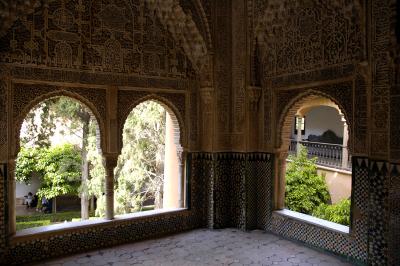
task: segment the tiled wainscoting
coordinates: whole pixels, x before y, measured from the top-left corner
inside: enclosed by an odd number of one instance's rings
[[[56,232],[43,233],[29,237],[0,238],[1,260],[7,263],[18,263],[74,253],[158,236],[202,227],[217,228],[235,227],[244,230],[263,229],[288,238],[300,241],[314,247],[339,254],[361,264],[379,265],[396,264],[400,260],[395,250],[399,245],[399,211],[388,211],[394,208],[399,209],[400,174],[399,166],[358,157],[353,157],[352,223],[349,233],[338,232],[275,212],[273,208],[273,154],[263,153],[189,153],[187,159],[188,203],[188,209],[108,222]],[[5,182],[7,178],[3,177],[0,183],[1,204],[0,229],[6,233]]]
[[[354,157],[353,162],[352,222],[349,233],[340,232],[287,216],[273,210],[273,181],[274,177],[273,168],[273,154],[263,153],[216,153],[212,154],[193,154],[194,160],[203,161],[202,166],[212,167],[207,170],[207,177],[208,227],[213,228],[235,227],[246,230],[257,228],[266,230],[288,238],[300,241],[312,246],[344,256],[355,262],[362,264],[380,265],[395,264],[399,261],[396,255],[396,244],[399,238],[388,239],[388,223],[384,223],[389,220],[388,190],[389,180],[398,187],[399,181],[398,167],[382,162],[369,160],[368,158]],[[399,192],[391,191],[391,207],[395,208],[399,204],[397,199]],[[399,229],[392,225],[391,235],[398,233]],[[391,222],[396,223],[398,216],[391,216]]]

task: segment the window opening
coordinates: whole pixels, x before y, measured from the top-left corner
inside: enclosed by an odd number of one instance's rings
[[[338,109],[331,106],[308,106],[307,108],[298,111],[294,120],[289,146],[289,155],[286,162],[285,207],[289,210],[309,215],[346,226],[350,225],[351,192],[352,188],[351,160],[348,150],[348,128],[347,123],[343,116]],[[297,125],[297,131],[304,130],[306,134],[300,135],[295,134]]]
[[[43,101],[30,110],[23,122],[20,133],[20,150],[17,157],[15,174],[16,182],[16,230],[74,221],[93,219],[103,217],[105,204],[104,189],[105,172],[102,162],[100,143],[100,131],[96,118],[88,108],[76,100],[65,96],[48,99]]]
[[[123,146],[115,172],[116,179],[114,192],[115,202],[115,214],[119,215],[151,210],[172,209],[180,208],[184,206],[183,197],[184,185],[182,171],[182,149],[179,143],[179,126],[174,114],[170,111],[164,105],[154,101],[145,101],[134,108],[127,118],[123,130]]]

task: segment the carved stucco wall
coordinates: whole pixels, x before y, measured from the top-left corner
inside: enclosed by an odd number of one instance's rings
[[[167,215],[154,219],[147,227],[145,219],[135,224],[124,224],[78,231],[67,238],[74,243],[83,242],[71,250],[84,251],[85,240],[118,239],[111,243],[121,242],[123,233],[129,231],[157,235],[153,229],[161,225],[163,234],[201,226],[217,227],[234,226],[244,229],[263,228],[360,261],[378,265],[389,261],[395,264],[400,261],[395,252],[399,229],[396,225],[398,194],[398,169],[387,165],[385,160],[398,161],[398,94],[399,74],[394,74],[393,43],[395,1],[336,0],[332,1],[251,0],[217,1],[200,0],[182,1],[144,0],[140,1],[104,0],[93,1],[64,0],[41,2],[33,9],[29,8],[8,12],[19,14],[13,26],[9,25],[1,40],[0,112],[9,115],[0,117],[0,160],[6,160],[9,152],[9,129],[4,124],[14,125],[21,107],[16,102],[25,107],[54,90],[76,96],[93,107],[104,122],[105,136],[119,133],[108,132],[113,126],[121,130],[125,116],[140,99],[157,99],[171,107],[183,128],[183,145],[197,154],[190,154],[192,209],[187,213]],[[355,164],[355,198],[354,240],[315,227],[311,227],[272,215],[273,208],[274,162],[277,158],[277,149],[282,143],[282,122],[296,102],[306,95],[322,95],[335,101],[342,109],[350,123],[352,151],[358,160]],[[39,250],[34,242],[14,244],[8,250],[8,258],[15,261]],[[70,247],[62,238],[44,239],[39,240],[46,247]],[[14,101],[9,111],[4,101],[8,97]],[[335,238],[341,244],[333,247],[328,241]],[[42,250],[37,259],[50,255]],[[1,238],[0,247],[5,246],[7,238]],[[129,240],[141,239],[129,233]],[[248,153],[252,151],[266,151],[270,153]],[[2,189],[0,182],[0,195],[7,195]],[[16,132],[14,128],[11,132],[14,141]],[[111,105],[110,98],[118,99]],[[307,239],[305,232],[312,232]],[[0,224],[6,230],[6,224]]]
[[[36,8],[34,13],[19,18],[1,40],[1,62],[42,67],[59,68],[75,70],[154,76],[184,78],[192,75],[191,61],[187,59],[183,51],[170,36],[157,17],[152,15],[144,1],[138,1],[131,4],[124,1],[64,1],[51,1],[47,4],[43,3]]]
[[[179,125],[180,141],[186,152],[199,146],[198,139],[198,89],[207,80],[202,73],[208,73],[208,48],[194,21],[203,23],[202,33],[209,33],[206,17],[187,16],[181,7],[173,9],[166,7],[163,1],[157,2],[155,6],[147,1],[100,0],[96,1],[65,0],[61,1],[37,1],[33,9],[18,9],[12,25],[4,26],[7,30],[2,31],[0,57],[0,161],[12,166],[19,147],[19,132],[22,121],[28,111],[41,101],[49,98],[63,95],[76,99],[90,108],[96,117],[100,126],[102,150],[108,160],[115,159],[122,143],[122,128],[127,115],[139,102],[151,99],[157,100],[173,112]],[[201,202],[201,182],[196,173],[190,177],[191,210],[142,219],[136,223],[124,222],[112,223],[87,230],[73,230],[72,235],[68,232],[51,240],[49,235],[42,235],[38,241],[23,240],[10,242],[9,213],[6,206],[12,191],[13,170],[10,166],[7,175],[0,183],[0,228],[1,232],[0,247],[1,264],[5,261],[18,264],[29,259],[37,260],[46,257],[88,249],[86,241],[90,239],[97,247],[136,239],[198,227],[204,224],[201,219],[204,206]],[[175,21],[165,21],[161,13],[153,11],[161,6],[178,17],[185,17],[186,24],[182,25]],[[60,252],[39,252],[41,243],[47,247],[55,245]],[[202,5],[196,2],[196,8],[202,12]],[[200,46],[200,53],[196,53],[193,46]],[[180,28],[185,28],[185,34],[181,36]],[[128,239],[124,230],[130,231]],[[100,242],[105,236],[108,240]]]
[[[101,112],[101,118],[105,121],[106,117],[105,90],[106,86],[126,86],[126,89],[141,88],[159,92],[163,90],[181,91],[183,98],[177,102],[180,111],[190,106],[192,115],[196,116],[198,111],[196,89],[202,81],[199,60],[192,57],[200,56],[194,51],[188,52],[198,42],[202,52],[201,58],[207,58],[207,46],[203,44],[203,37],[198,35],[198,30],[192,19],[202,24],[202,32],[210,37],[207,19],[200,2],[196,1],[194,5],[186,8],[186,12],[197,12],[195,16],[187,15],[182,8],[171,2],[169,7],[165,1],[111,1],[105,0],[84,2],[76,0],[65,0],[44,2],[38,1],[29,8],[20,8],[13,25],[9,27],[0,40],[0,47],[2,74],[5,78],[31,83],[40,84],[44,82],[53,84],[58,88],[47,88],[46,94],[56,90],[65,90],[66,83],[71,84],[70,89],[75,93],[88,95]],[[29,97],[43,96],[45,88],[37,84],[33,95],[21,93],[13,98],[18,103],[14,112],[18,113]],[[183,26],[176,21],[165,21],[165,12],[170,12],[192,22]],[[192,146],[197,146],[197,124],[192,122],[193,129],[190,133]],[[186,113],[181,113],[181,123],[187,123]],[[186,31],[185,35],[176,27],[190,27]],[[184,94],[186,90],[193,91],[188,95]],[[26,98],[23,102],[19,102],[21,96]],[[88,90],[82,90],[78,88],[83,86]],[[157,8],[163,4],[163,9]],[[166,94],[170,99],[172,94]],[[93,88],[102,88],[97,91]],[[1,79],[4,85],[5,79]],[[2,93],[2,97],[7,95]]]
[[[294,115],[289,111],[291,107],[296,108],[295,103],[311,95],[324,95],[337,103],[345,114],[350,126],[350,142],[353,156],[367,156],[371,158],[366,165],[369,170],[361,171],[358,163],[353,171],[360,174],[357,178],[359,184],[370,188],[370,197],[360,196],[354,199],[356,205],[368,201],[368,207],[356,212],[360,217],[354,215],[360,236],[365,234],[369,235],[349,245],[356,249],[347,254],[357,259],[378,265],[383,264],[397,252],[393,242],[395,238],[388,239],[389,230],[399,231],[389,226],[389,213],[393,213],[388,208],[388,182],[390,178],[387,160],[397,161],[396,152],[399,148],[396,138],[397,127],[396,118],[399,109],[396,105],[398,91],[393,81],[395,76],[393,51],[395,27],[394,13],[396,9],[395,1],[318,1],[257,1],[251,1],[254,8],[254,39],[252,51],[255,55],[254,62],[260,62],[261,81],[263,89],[264,111],[264,149],[272,152],[288,150],[285,117]],[[289,226],[290,221],[282,220],[273,217],[271,229],[278,232],[291,228],[287,236],[307,242],[299,232],[308,228],[301,224]],[[323,242],[318,243],[311,239],[312,244],[323,247]],[[397,198],[397,194],[392,191],[392,197]],[[334,251],[333,247],[325,246],[325,248]],[[392,206],[396,204],[391,200]]]
[[[365,84],[365,78],[357,79],[357,72],[359,65],[366,57],[365,45],[366,41],[365,34],[364,12],[366,7],[358,1],[316,1],[270,1],[266,4],[262,1],[255,1],[255,17],[254,38],[256,39],[258,56],[262,66],[262,79],[264,94],[264,110],[265,114],[264,139],[267,143],[275,142],[275,147],[279,147],[281,140],[280,129],[284,108],[289,108],[288,104],[300,94],[310,89],[321,92],[325,92],[345,109],[348,119],[353,121],[353,90],[358,90],[361,85],[355,86],[355,80]],[[367,103],[364,96],[361,106],[363,122],[365,124]],[[365,132],[356,143],[365,148],[366,137]],[[273,127],[278,127],[278,132],[270,132]],[[343,79],[349,80],[347,85],[343,84]],[[269,150],[274,146],[269,145]]]
[[[7,124],[8,116],[8,110],[7,106],[8,100],[7,102],[8,90],[6,81],[3,76],[0,82],[0,115],[1,113],[0,122],[0,161],[3,161],[7,159],[8,149],[8,134],[7,130],[8,130]]]
[[[259,18],[254,32],[261,47],[261,59],[264,64],[265,75],[268,77],[291,74],[326,67],[332,65],[356,62],[363,58],[365,52],[364,47],[365,43],[363,21],[363,6],[357,1],[344,1],[340,0],[327,2],[319,0],[309,1],[293,1],[287,0],[281,1],[268,1],[263,14]]]

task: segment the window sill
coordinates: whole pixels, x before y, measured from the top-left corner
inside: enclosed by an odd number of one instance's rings
[[[344,234],[349,234],[349,227],[321,219],[308,215],[297,212],[292,211],[287,209],[282,209],[284,210],[278,210],[273,212],[274,214],[287,217],[296,220],[303,222],[320,227],[333,231]]]
[[[334,172],[342,173],[343,174],[352,175],[352,172],[348,170],[343,169],[335,168],[319,165],[317,163],[317,169],[320,170],[326,170]]]
[[[120,215],[116,215],[113,220],[106,220],[105,218],[101,218],[94,220],[87,220],[83,221],[69,222],[38,227],[25,229],[17,231],[15,235],[11,237],[11,242],[19,242],[24,241],[32,237],[36,238],[39,236],[52,235],[56,235],[64,233],[68,233],[75,230],[85,229],[90,228],[94,226],[99,226],[117,224],[121,222],[132,221],[138,220],[143,218],[147,218],[165,214],[176,213],[187,211],[187,208],[179,208],[175,209],[167,209],[146,211],[129,214]]]

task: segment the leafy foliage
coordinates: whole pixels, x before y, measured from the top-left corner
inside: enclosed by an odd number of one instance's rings
[[[116,167],[115,204],[115,210],[116,214],[128,213],[142,210],[144,202],[149,199],[155,199],[155,208],[161,208],[162,203],[163,183],[164,177],[163,173],[164,167],[163,163],[164,159],[165,129],[165,118],[166,112],[164,108],[156,102],[149,101],[136,106],[128,117],[125,124],[123,134],[123,148]]]
[[[57,100],[55,99],[50,99],[41,103],[31,110],[26,117],[23,124],[24,134],[21,135],[21,146],[47,147],[49,147],[51,144],[50,138],[54,135],[55,131],[54,123],[56,119],[55,114],[52,110],[52,106],[54,105]]]
[[[38,162],[38,166],[44,174],[43,177],[42,186],[37,193],[40,197],[45,197],[49,199],[62,195],[71,194],[77,194],[80,185],[81,173],[81,161],[82,159],[80,155],[79,149],[69,144],[64,144],[66,145],[52,147],[47,150]]]
[[[285,204],[288,209],[307,214],[312,214],[313,210],[321,204],[327,204],[330,199],[330,197],[324,177],[317,174],[316,158],[309,159],[307,156],[307,147],[301,146],[298,156],[290,156],[288,166],[286,172],[286,181]]]
[[[313,216],[326,220],[344,225],[349,226],[350,224],[350,208],[351,202],[349,199],[345,199],[337,203],[332,205],[322,204],[315,209],[312,214]]]
[[[90,131],[88,137],[87,143],[88,143],[87,149],[88,151],[87,155],[87,159],[90,165],[89,174],[90,178],[87,182],[87,193],[91,196],[96,197],[97,201],[97,207],[95,212],[96,216],[101,217],[105,216],[105,193],[104,195],[105,187],[105,169],[103,163],[103,159],[98,149],[97,136],[98,134],[97,129],[97,125],[91,121],[90,126]]]
[[[49,199],[62,195],[69,194],[77,194],[80,185],[81,167],[81,158],[79,149],[69,144],[47,148],[23,148],[18,156],[16,167],[16,181],[29,183],[34,173],[38,173],[41,178],[41,186],[37,193],[39,197],[45,197]]]
[[[16,163],[16,167],[15,172],[17,181],[22,183],[23,182],[26,184],[30,184],[31,180],[33,174],[37,173],[40,174],[39,171],[42,169],[39,169],[37,164],[39,160],[42,156],[44,149],[34,148],[26,148],[22,147],[18,155]]]

